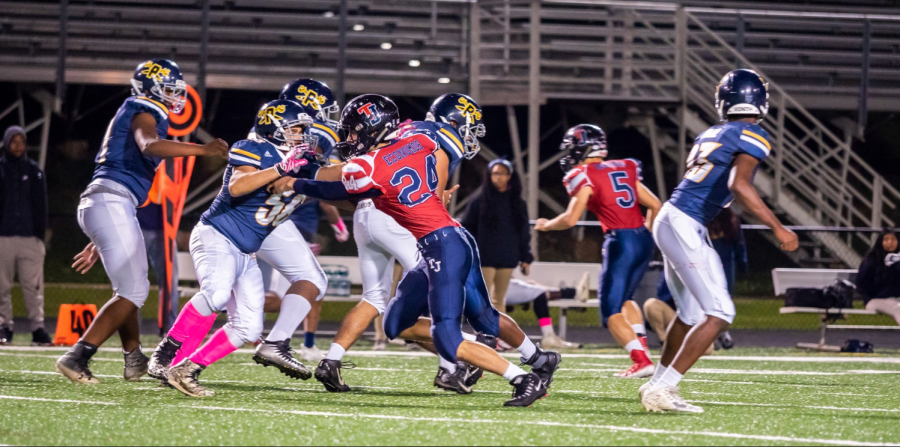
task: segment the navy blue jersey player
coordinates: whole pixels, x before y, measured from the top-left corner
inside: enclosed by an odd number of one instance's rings
[[[286,220],[295,207],[304,201],[298,194],[277,194],[270,191],[269,184],[284,176],[314,177],[316,166],[314,152],[315,138],[306,132],[313,121],[298,104],[287,100],[275,100],[266,104],[260,109],[256,119],[256,139],[238,141],[231,147],[222,189],[191,234],[190,248],[201,289],[182,310],[169,333],[160,343],[150,360],[150,375],[166,382],[186,395],[198,397],[212,395],[198,383],[199,373],[207,366],[232,352],[245,343],[257,341],[262,331],[264,292],[262,278],[254,254],[276,225]],[[227,308],[229,315],[228,323],[212,335],[205,345],[199,346],[211,327],[217,313]],[[181,360],[172,366],[173,359]]]
[[[760,198],[752,184],[754,172],[771,151],[768,135],[758,124],[768,112],[767,84],[758,74],[750,70],[739,69],[726,74],[717,86],[716,107],[723,123],[712,127],[698,136],[687,160],[687,173],[655,220],[653,235],[665,258],[665,278],[677,306],[677,317],[669,327],[661,358],[655,376],[639,390],[643,406],[650,411],[703,412],[701,408],[688,404],[680,396],[677,387],[686,372],[734,319],[735,308],[727,289],[727,283],[720,258],[710,244],[706,225],[734,200],[773,230],[784,251],[792,251],[798,248],[798,236],[783,226]]]
[[[167,140],[169,111],[180,112],[185,102],[185,84],[179,67],[171,60],[155,59],[137,65],[132,79],[133,95],[125,100],[108,126],[98,155],[93,179],[82,195],[78,210],[78,223],[92,242],[76,257],[75,268],[82,272],[90,268],[99,256],[113,286],[114,296],[100,311],[79,342],[57,361],[56,369],[75,383],[93,384],[98,382],[87,367],[88,362],[97,349],[115,332],[119,332],[125,353],[125,380],[136,381],[147,372],[147,359],[140,350],[138,310],[146,300],[149,292],[148,267],[143,238],[134,211],[146,201],[159,162],[166,157],[197,156],[226,156],[228,146],[223,140],[215,140],[205,145],[195,145]]]

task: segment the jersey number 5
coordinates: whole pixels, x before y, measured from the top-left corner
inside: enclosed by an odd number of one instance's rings
[[[623,171],[615,171],[608,174],[614,193],[625,193],[626,197],[616,197],[616,203],[623,208],[630,208],[634,206],[635,202],[635,193],[633,187],[624,181],[628,179],[628,173]]]
[[[432,197],[432,191],[436,191],[438,184],[438,178],[436,164],[436,159],[434,155],[429,155],[426,159],[426,185],[427,189],[423,190],[423,182],[418,171],[411,167],[407,166],[396,171],[392,177],[390,182],[393,187],[402,187],[398,196],[399,202],[411,208],[420,204]],[[417,199],[412,197],[418,193]]]

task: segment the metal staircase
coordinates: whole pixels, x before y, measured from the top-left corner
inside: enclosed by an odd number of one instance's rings
[[[900,200],[900,193],[870,166],[851,150],[849,139],[840,138],[826,125],[817,119],[775,82],[769,80],[770,108],[768,117],[761,125],[770,135],[773,151],[756,174],[755,183],[762,197],[790,224],[808,226],[877,227],[894,225],[894,213]],[[645,133],[658,151],[679,164],[681,174],[689,141],[719,120],[713,104],[713,88],[723,74],[738,65],[756,70],[766,77],[766,73],[746,59],[695,16],[686,11],[679,11],[683,24],[679,26],[684,43],[680,51],[683,59],[682,104],[639,109],[630,121]],[[855,268],[871,242],[871,235],[860,233],[808,232],[802,249],[794,258],[803,265],[839,262]],[[823,248],[834,258],[822,258]],[[675,38],[669,42],[678,47]]]

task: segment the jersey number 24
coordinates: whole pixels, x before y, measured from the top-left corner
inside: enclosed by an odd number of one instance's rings
[[[401,203],[411,208],[420,204],[432,197],[432,191],[436,190],[438,186],[438,178],[436,164],[436,159],[434,155],[430,155],[426,157],[426,178],[424,182],[419,172],[411,167],[407,166],[397,170],[390,180],[390,184],[395,187],[401,187],[398,198]],[[423,182],[425,185],[427,189],[423,189]]]

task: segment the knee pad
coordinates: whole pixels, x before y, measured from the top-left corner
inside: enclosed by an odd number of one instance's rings
[[[224,327],[225,331],[228,336],[231,343],[236,347],[240,347],[247,343],[252,343],[258,341],[262,334],[263,327],[261,323],[249,322],[243,322],[240,324],[234,324],[233,322],[229,322]]]
[[[449,361],[455,363],[457,360],[457,352],[464,339],[463,338],[461,328],[461,321],[452,319],[450,320],[432,321],[431,331],[434,344],[440,356]]]
[[[679,307],[676,313],[677,317],[685,324],[691,326],[695,326],[700,323],[705,319],[705,314],[702,312],[690,312],[685,311],[683,307]]]
[[[133,303],[136,307],[141,308],[146,301],[147,301],[150,290],[150,286],[149,279],[145,278],[137,281],[129,287],[118,287],[115,292],[117,296],[121,297]]]
[[[729,325],[732,324],[736,315],[736,310],[733,301],[729,300],[725,300],[719,303],[719,308],[712,311],[706,312],[706,316],[707,315],[721,319],[727,322]]]
[[[467,316],[467,320],[474,330],[495,337],[499,337],[500,327],[500,312],[492,306],[489,306],[482,311],[479,315],[471,317]]]
[[[401,299],[394,299],[389,304],[384,314],[382,323],[385,334],[389,339],[395,339],[404,331],[415,325],[418,322],[421,312],[418,306],[410,306]]]
[[[371,305],[378,311],[379,315],[384,315],[386,310],[387,304],[386,305],[387,298],[387,294],[380,290],[371,290],[363,294],[361,301],[363,301]]]
[[[328,283],[327,277],[324,271],[320,268],[314,278],[310,280],[319,290],[319,294],[316,298],[316,301],[321,301],[325,296],[327,291]]]

